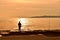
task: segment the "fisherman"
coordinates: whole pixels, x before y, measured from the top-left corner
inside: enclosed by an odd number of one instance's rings
[[[18,27],[18,31],[21,31],[21,24],[19,20]]]

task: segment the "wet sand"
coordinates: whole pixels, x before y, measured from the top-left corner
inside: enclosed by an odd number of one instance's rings
[[[0,37],[0,40],[60,40],[60,36],[48,36],[41,34],[37,35],[17,35],[5,36]]]

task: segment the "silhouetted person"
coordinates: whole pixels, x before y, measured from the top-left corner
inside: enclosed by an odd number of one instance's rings
[[[19,32],[21,29],[21,24],[19,20],[18,27]]]

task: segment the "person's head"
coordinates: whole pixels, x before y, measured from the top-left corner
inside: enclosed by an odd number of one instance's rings
[[[19,23],[21,23],[20,20]]]

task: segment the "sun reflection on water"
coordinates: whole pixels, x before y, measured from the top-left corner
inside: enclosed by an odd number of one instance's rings
[[[18,23],[20,21],[22,25],[27,25],[29,21],[28,20],[27,18],[18,18]]]
[[[26,25],[29,25],[29,21],[28,18],[18,18],[18,23],[20,21],[22,25],[20,26],[22,26],[21,29],[22,30],[26,30]]]

